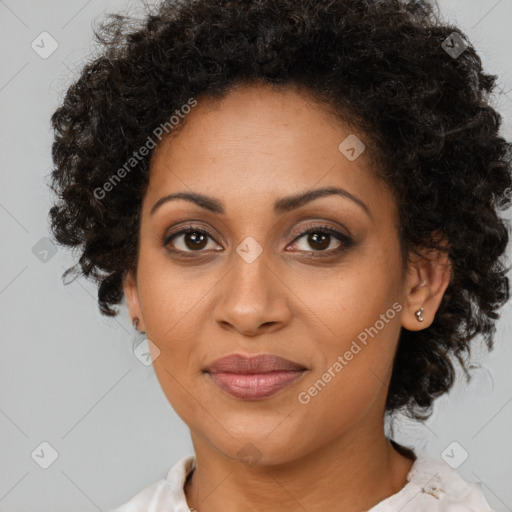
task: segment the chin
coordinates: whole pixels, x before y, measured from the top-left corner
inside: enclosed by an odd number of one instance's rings
[[[288,435],[284,432],[280,435],[272,438],[272,434],[268,434],[270,430],[251,436],[245,430],[244,435],[240,436],[233,435],[236,440],[227,435],[228,439],[223,439],[223,443],[219,444],[213,443],[218,451],[227,458],[240,463],[248,467],[254,467],[273,466],[290,463],[304,456],[303,447],[297,443],[298,435]],[[227,441],[228,445],[223,444]]]

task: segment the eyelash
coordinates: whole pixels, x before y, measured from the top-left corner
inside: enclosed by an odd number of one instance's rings
[[[352,247],[354,243],[352,239],[343,233],[327,225],[310,225],[300,230],[294,239],[292,243],[296,240],[301,238],[306,235],[313,233],[317,233],[328,234],[333,236],[341,242],[341,245],[335,249],[327,251],[298,251],[301,252],[312,253],[317,257],[329,257],[343,252]],[[190,225],[185,228],[164,238],[163,245],[170,252],[183,258],[196,257],[196,253],[200,253],[204,251],[190,251],[190,252],[173,249],[168,249],[167,246],[173,239],[183,234],[193,233],[197,233],[208,236],[216,242],[215,236],[206,228],[200,228]]]

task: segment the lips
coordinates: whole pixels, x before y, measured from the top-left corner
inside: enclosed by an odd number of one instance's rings
[[[289,360],[270,354],[263,354],[252,356],[246,356],[239,354],[232,354],[215,361],[204,369],[214,384],[231,395],[246,400],[259,400],[270,396],[299,379],[307,370],[304,366]]]
[[[217,373],[221,372],[226,373],[249,374],[265,373],[277,371],[301,371],[307,369],[299,364],[272,354],[262,354],[251,356],[245,356],[241,354],[232,354],[225,357],[218,359],[204,369],[209,373]]]

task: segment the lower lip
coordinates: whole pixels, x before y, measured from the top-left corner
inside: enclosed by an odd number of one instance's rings
[[[208,374],[214,383],[219,387],[233,396],[247,400],[258,400],[270,396],[296,381],[304,374],[305,370],[299,371],[279,371],[256,374],[243,374],[227,373],[221,372]]]

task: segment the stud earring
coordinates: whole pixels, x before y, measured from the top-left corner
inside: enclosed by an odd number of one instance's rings
[[[422,322],[424,319],[422,315],[424,309],[423,307],[421,308],[415,312],[415,314],[417,318],[418,321]]]

